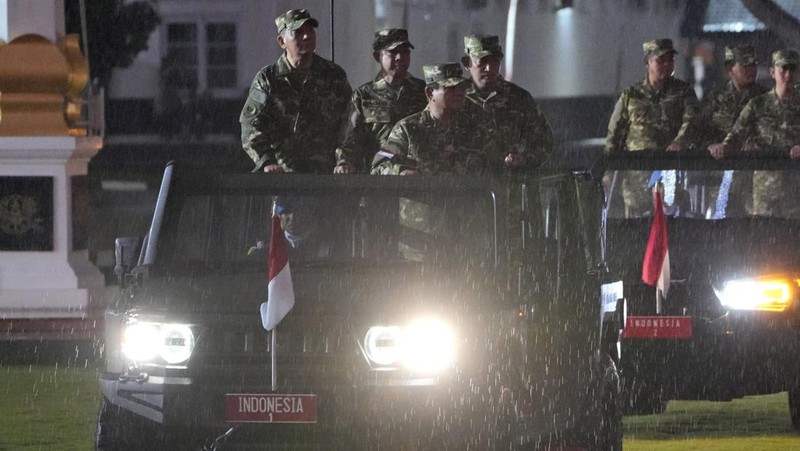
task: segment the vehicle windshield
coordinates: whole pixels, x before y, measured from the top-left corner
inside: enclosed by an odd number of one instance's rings
[[[603,181],[609,200],[607,213],[609,218],[618,219],[638,218],[652,216],[653,208],[652,188],[659,181],[663,187],[663,200],[667,216],[711,220],[757,217],[768,218],[800,219],[800,200],[794,188],[800,181],[800,176],[796,171],[782,170],[756,170],[739,169],[735,170],[609,170],[604,173]]]
[[[273,206],[279,216],[292,265],[327,265],[347,263],[370,265],[403,262],[443,262],[456,256],[461,263],[466,257],[472,264],[487,265],[494,261],[496,243],[494,199],[488,190],[480,197],[475,192],[455,193],[383,193],[348,195],[340,191],[281,195],[272,193],[194,194],[182,198],[178,212],[166,237],[162,255],[170,264],[208,265],[215,266],[253,264],[263,269],[269,244]]]

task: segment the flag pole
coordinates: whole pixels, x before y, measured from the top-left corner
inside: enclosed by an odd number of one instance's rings
[[[270,340],[271,372],[271,388],[272,392],[277,392],[277,383],[278,379],[277,372],[277,333],[276,335],[277,324],[271,331]],[[277,198],[273,196],[272,212],[272,216],[277,215]],[[270,220],[270,224],[272,224],[272,220]]]
[[[270,342],[271,364],[271,388],[273,392],[277,391],[277,338],[276,331],[277,327],[274,327],[271,332]]]
[[[661,314],[662,310],[663,297],[663,293],[661,289],[657,287],[656,288],[656,314],[659,315]]]

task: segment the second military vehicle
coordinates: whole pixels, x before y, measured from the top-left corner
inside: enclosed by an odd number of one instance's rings
[[[795,191],[799,169],[786,158],[747,158],[716,161],[706,156],[669,155],[662,153],[609,161],[603,180],[607,189],[607,246],[609,268],[624,281],[628,310],[621,367],[628,398],[626,410],[641,413],[662,411],[668,399],[730,400],[742,396],[789,391],[791,419],[796,428],[800,427],[800,361],[797,357],[800,346],[800,232],[800,200]],[[642,264],[653,216],[652,187],[657,180],[663,184],[671,280],[666,297],[657,302],[655,288],[642,283]]]

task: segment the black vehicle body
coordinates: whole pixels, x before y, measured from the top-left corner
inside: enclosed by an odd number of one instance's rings
[[[790,211],[763,213],[753,207],[754,174],[778,174],[787,181],[793,180],[800,167],[784,158],[712,160],[703,156],[667,155],[661,152],[608,161],[605,179],[610,195],[606,210],[607,246],[609,269],[623,280],[629,321],[638,316],[674,316],[691,318],[691,336],[684,338],[623,338],[625,352],[620,365],[628,398],[628,412],[643,413],[662,410],[668,399],[727,400],[743,396],[789,391],[796,394],[800,372],[800,315],[798,281],[800,273],[800,216]],[[673,200],[665,202],[671,279],[668,295],[657,313],[655,288],[642,283],[642,264],[653,215],[628,217],[621,211],[622,197],[619,180],[630,171],[673,171],[677,181]],[[757,296],[745,295],[736,304],[726,292],[726,286],[742,286],[778,282],[788,296],[781,306],[765,303],[758,305]],[[769,197],[789,205],[800,202],[792,186],[785,183],[783,188],[769,193]]]
[[[622,444],[615,359],[621,321],[618,310],[619,283],[604,284],[598,229],[603,190],[587,174],[567,173],[539,174],[517,180],[470,179],[447,177],[386,177],[183,173],[178,163],[167,166],[152,223],[137,259],[132,257],[137,239],[118,239],[118,267],[124,289],[105,315],[108,370],[99,376],[104,399],[98,421],[98,449],[134,447],[151,438],[147,447],[229,449],[248,443],[267,448],[289,444],[317,449],[400,449],[409,446],[424,449],[496,449],[566,440],[583,443],[593,449],[616,449]],[[317,394],[319,415],[316,424],[239,424],[226,422],[224,405],[226,393],[272,393],[270,334],[262,328],[258,307],[266,298],[270,209],[274,200],[290,209],[307,201],[307,214],[293,217],[300,227],[307,224],[309,241],[288,249],[296,305],[277,327],[276,393]],[[455,359],[438,372],[409,369],[399,364],[380,365],[368,357],[366,333],[376,326],[403,325],[418,317],[441,318],[453,331]],[[185,327],[177,346],[194,341],[188,360],[166,365],[163,357],[136,360],[121,350],[130,326],[138,322]],[[403,204],[409,199],[440,208],[449,232],[424,237],[424,258],[405,258],[414,252],[397,250],[428,232],[402,232]],[[297,227],[283,221],[289,238]]]

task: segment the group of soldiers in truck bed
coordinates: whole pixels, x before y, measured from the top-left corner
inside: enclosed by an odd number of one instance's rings
[[[373,80],[352,91],[343,68],[315,54],[317,22],[306,9],[293,9],[276,18],[277,43],[284,51],[277,62],[258,71],[240,117],[243,147],[255,164],[254,172],[361,173],[410,175],[421,174],[479,174],[521,171],[539,166],[553,152],[553,132],[545,115],[527,91],[503,79],[499,70],[504,55],[496,35],[471,35],[464,38],[465,51],[460,63],[431,64],[423,67],[424,81],[408,73],[412,45],[405,29],[385,29],[374,34],[373,56],[382,68]],[[725,62],[730,80],[708,95],[700,105],[691,85],[672,76],[676,52],[670,39],[657,39],[643,43],[646,78],[624,90],[615,106],[608,128],[605,151],[609,155],[647,150],[707,150],[715,158],[767,149],[800,159],[800,96],[795,94],[795,75],[800,56],[794,49],[773,52],[770,73],[776,85],[772,91],[756,84],[757,60],[751,46],[726,47]],[[464,78],[462,68],[467,70],[470,78]]]

